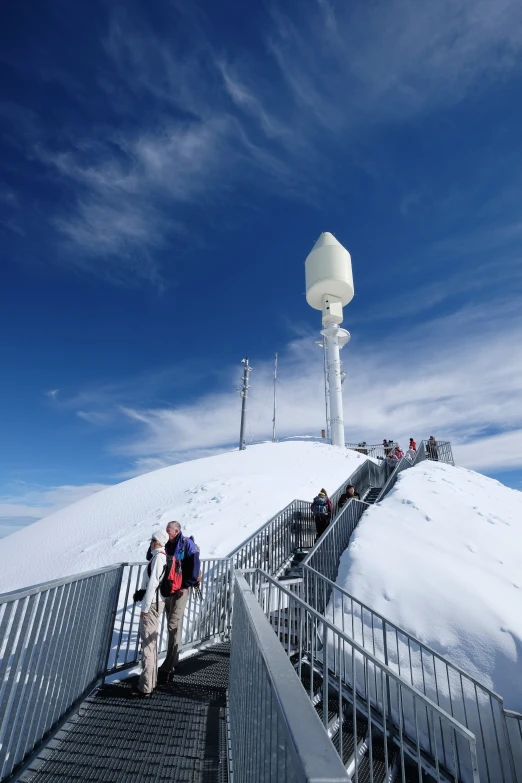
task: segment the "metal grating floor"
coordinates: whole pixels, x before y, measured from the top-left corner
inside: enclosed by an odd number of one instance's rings
[[[219,644],[181,662],[172,684],[160,688],[150,700],[135,699],[128,695],[137,678],[130,678],[118,684],[104,686],[83,705],[76,719],[40,760],[37,769],[22,779],[36,783],[49,783],[53,781],[104,781],[108,783],[120,783],[178,781],[185,783],[223,783],[227,780],[226,757],[226,689],[228,684],[229,644]]]

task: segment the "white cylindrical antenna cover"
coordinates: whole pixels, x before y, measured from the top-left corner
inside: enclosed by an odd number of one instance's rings
[[[351,259],[349,252],[341,245],[331,233],[325,231],[320,236],[306,260],[305,265],[306,287],[306,298],[309,305],[316,310],[323,310],[323,296],[334,296],[339,298],[343,306],[347,305],[352,299],[354,295],[354,290]]]

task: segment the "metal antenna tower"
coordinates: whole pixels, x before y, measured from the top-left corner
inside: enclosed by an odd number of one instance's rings
[[[277,351],[275,355],[274,372],[274,377],[273,400],[273,427],[272,442],[276,442],[276,389],[277,377],[278,355]]]
[[[242,399],[241,420],[240,435],[239,450],[243,450],[246,448],[245,439],[246,414],[247,410],[246,404],[249,386],[248,381],[248,376],[252,369],[248,363],[248,357],[241,360],[244,365],[244,369],[242,382],[242,386],[239,390]]]

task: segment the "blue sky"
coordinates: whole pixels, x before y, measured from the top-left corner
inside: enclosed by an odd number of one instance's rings
[[[0,534],[105,485],[173,461],[211,454],[236,442],[238,436],[240,359],[248,354],[253,365],[249,439],[271,434],[270,372],[273,353],[280,351],[280,435],[317,433],[323,425],[322,354],[315,344],[321,318],[304,302],[304,260],[321,231],[331,231],[352,253],[356,296],[344,313],[353,341],[343,350],[347,439],[437,435],[455,442],[458,461],[520,488],[522,462],[521,257],[522,235],[522,7],[517,0],[470,0],[247,3],[75,2],[33,0],[30,12],[18,3],[5,8],[0,38],[0,123],[1,383]]]

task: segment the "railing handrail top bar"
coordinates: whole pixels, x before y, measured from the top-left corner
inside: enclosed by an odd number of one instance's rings
[[[207,562],[225,561],[229,561],[232,559],[229,555],[223,557],[207,558],[200,558],[200,563]],[[125,566],[132,566],[145,565],[150,561],[133,561],[123,562],[118,565]]]
[[[97,575],[121,568],[122,563],[117,563],[102,567],[97,569],[63,577],[22,588],[0,594],[0,605],[12,601],[22,599],[29,596],[73,582],[91,578]]]
[[[505,709],[504,708],[504,713],[507,717],[512,718],[519,719],[517,720],[522,720],[522,713],[516,711]]]
[[[362,500],[354,497],[352,497],[338,512],[335,518],[331,522],[329,526],[330,531],[338,521],[342,512],[352,503],[361,503],[364,505],[369,507],[369,504]],[[301,565],[307,565],[309,561],[316,552],[316,550],[322,545],[323,541],[320,538],[314,545],[303,560]]]
[[[356,446],[358,448],[377,448],[379,447],[386,448],[383,443],[367,443],[363,442],[359,443],[353,443],[345,443],[345,446],[348,447]],[[446,445],[452,442],[450,441],[446,441],[436,440],[437,445]],[[418,443],[428,443],[430,439],[421,439]],[[398,443],[395,441],[389,441],[392,445]]]
[[[314,569],[303,561],[301,565],[343,594],[377,617],[382,621],[417,644],[422,647],[429,653],[443,662],[475,684],[479,686],[490,695],[503,703],[503,698],[498,694],[470,675],[465,671],[432,648],[427,644],[397,625],[363,602],[350,594],[336,583]]]
[[[398,461],[390,475],[381,489],[378,497],[376,502],[379,502],[381,497],[384,495],[385,491],[390,483],[397,480],[398,473],[398,469],[401,464],[405,463],[411,467],[415,466],[417,455],[413,461],[413,462],[407,457],[403,455]]]
[[[29,586],[25,588],[17,589],[4,593],[0,593],[0,605],[9,602],[23,599],[23,598],[73,582],[91,578],[100,574],[128,566],[135,566],[146,565],[147,561],[138,561],[136,562],[122,562],[108,565],[100,568],[63,577]],[[201,558],[200,562],[205,562],[228,561],[232,558],[226,557],[220,558]]]
[[[312,774],[311,779],[316,780],[319,769],[325,762],[325,758],[330,769],[321,769],[321,779],[339,783],[347,779],[341,760],[334,749],[326,732],[317,732],[317,724],[320,719],[301,684],[296,676],[290,679],[285,671],[291,664],[273,631],[256,597],[241,571],[235,570],[235,580],[241,592],[264,665],[264,669],[270,682],[276,708],[289,730],[289,746],[292,752]],[[319,741],[324,747],[310,746],[310,739],[313,734],[315,744]],[[317,767],[314,771],[309,769],[310,762]],[[281,691],[286,698],[284,704]],[[287,699],[290,694],[293,699]]]
[[[372,655],[368,650],[331,623],[322,615],[295,594],[285,589],[279,581],[275,580],[262,569],[256,569],[275,586],[288,596],[293,599],[314,616],[331,631],[350,644],[355,650],[368,659],[378,668],[382,670],[395,681],[405,688],[422,701],[426,703],[432,709],[450,722],[457,731],[467,738],[475,742],[475,735],[434,702],[427,696],[419,691],[391,669],[384,663]],[[236,578],[238,573],[236,570]]]

